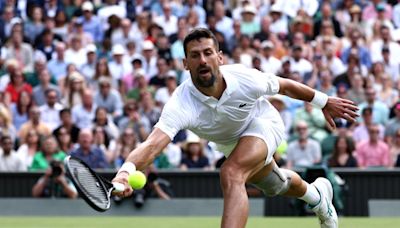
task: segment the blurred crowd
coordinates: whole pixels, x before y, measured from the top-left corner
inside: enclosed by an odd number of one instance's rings
[[[81,158],[93,168],[119,168],[130,152],[145,140],[159,118],[164,105],[178,85],[190,77],[182,62],[184,56],[183,39],[192,28],[205,27],[213,31],[219,42],[225,64],[238,63],[304,83],[329,95],[353,100],[359,107],[360,117],[357,123],[350,123],[342,119],[336,120],[337,129],[329,129],[321,111],[309,104],[278,95],[266,98],[278,109],[286,125],[287,137],[278,149],[275,158],[280,164],[289,168],[304,167],[322,163],[332,167],[400,167],[400,1],[392,0],[331,0],[158,0],[2,0],[0,4],[0,145],[0,171],[47,170],[54,160],[61,161],[70,154]],[[179,132],[172,142],[154,162],[152,169],[212,169],[220,167],[224,159],[213,143],[201,139],[191,132],[184,130]]]

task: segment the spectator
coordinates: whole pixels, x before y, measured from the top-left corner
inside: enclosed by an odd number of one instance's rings
[[[82,22],[83,26],[83,31],[90,34],[93,38],[96,43],[100,43],[103,39],[103,29],[100,20],[97,16],[93,14],[94,6],[92,5],[94,4],[89,1],[85,1],[82,5],[81,10],[82,8],[83,16],[79,18]]]
[[[241,30],[242,34],[245,34],[251,36],[249,37],[253,37],[253,35],[259,32],[260,32],[260,24],[258,20],[255,19],[259,19],[256,16],[256,8],[253,6],[249,4],[242,8],[241,15],[242,19],[241,20]]]
[[[392,17],[392,7],[388,4],[380,0],[373,0],[363,9],[362,18],[362,19],[366,21],[372,19],[376,19],[379,11],[382,10],[386,11],[385,12],[385,18],[389,19],[389,21]]]
[[[195,12],[198,17],[198,20],[200,24],[205,24],[206,20],[206,13],[204,9],[199,4],[197,0],[188,0],[183,7],[182,11],[182,15],[188,15],[190,11]]]
[[[12,117],[13,125],[18,132],[24,123],[28,121],[28,114],[29,110],[32,105],[33,104],[31,95],[28,92],[25,91],[21,92],[19,97],[16,103],[12,104],[11,105],[11,113]]]
[[[390,49],[388,47],[384,46],[383,45],[382,52],[382,62],[384,66],[384,71],[385,69],[386,74],[388,74],[391,80],[397,82],[399,79],[400,75],[400,71],[399,67],[400,63],[400,59],[396,59],[396,60],[391,57],[393,54],[390,53]]]
[[[68,45],[69,47],[65,52],[65,62],[68,64],[72,63],[73,64],[78,68],[80,68],[86,61],[86,52],[84,48],[82,46],[82,38],[76,34],[74,32],[72,35],[70,44]]]
[[[90,85],[94,84],[94,78],[96,69],[97,61],[97,55],[96,53],[97,49],[95,45],[94,44],[90,44],[86,46],[86,55],[87,59],[86,63],[81,66],[80,71],[81,72],[86,82]]]
[[[395,89],[394,90],[391,76],[385,73],[386,74],[383,74],[381,79],[382,83],[382,88],[379,92],[377,96],[377,99],[383,103],[388,107],[390,107],[394,106],[397,101],[398,103],[399,98],[399,94],[398,90]],[[398,65],[399,66],[400,68],[400,65]]]
[[[93,135],[91,130],[89,129],[81,129],[79,136],[79,143],[78,147],[71,152],[71,156],[74,156],[82,160],[87,164],[93,169],[104,169],[109,167],[109,165],[105,158],[104,153],[101,149],[93,145]]]
[[[96,63],[95,70],[94,74],[93,79],[88,81],[90,86],[95,89],[99,88],[98,82],[99,84],[99,79],[104,77],[109,78],[112,80],[112,76],[110,72],[108,64],[108,60],[105,58],[99,58],[97,62]]]
[[[334,28],[334,35],[339,38],[343,36],[341,28],[339,23],[334,16],[333,12],[332,14],[332,9],[330,3],[326,2],[322,4],[321,9],[321,18],[316,21],[314,25],[314,38],[318,36],[320,33],[323,22],[324,21],[330,21]]]
[[[393,116],[387,123],[385,127],[385,141],[390,143],[393,139],[395,139],[396,132],[400,129],[400,102],[397,102],[393,107],[394,118]]]
[[[373,62],[377,61],[381,61],[383,59],[382,55],[382,51],[383,47],[387,47],[389,50],[391,58],[390,60],[394,63],[399,61],[400,57],[400,45],[392,40],[391,33],[391,32],[388,26],[383,25],[379,28],[380,34],[380,39],[371,42],[370,51],[371,49],[371,56],[375,58],[372,59]]]
[[[57,11],[55,16],[54,19],[54,24],[53,33],[57,35],[64,41],[67,39],[69,23],[68,24],[68,19],[65,10],[60,10],[58,11]]]
[[[328,134],[326,130],[326,122],[323,113],[311,104],[307,102],[304,102],[304,107],[297,109],[295,114],[294,121],[294,126],[297,126],[298,123],[301,122],[305,121],[307,123],[307,127],[309,135],[310,136],[314,139],[320,142],[325,138]]]
[[[184,155],[181,160],[180,169],[183,170],[193,169],[194,168],[201,169],[205,170],[210,169],[210,166],[208,158],[207,158],[204,153],[204,149],[201,140],[198,136],[191,132],[185,142],[184,148]]]
[[[2,53],[2,58],[5,59],[15,59],[19,62],[20,70],[20,71],[27,72],[32,72],[33,70],[33,50],[31,45],[23,41],[23,36],[22,31],[16,31],[16,30],[11,33],[10,42],[8,46],[7,45],[5,49],[3,49],[4,53]]]
[[[0,172],[12,172],[25,171],[28,169],[27,168],[24,163],[21,159],[13,149],[13,142],[10,136],[6,135],[2,135],[0,138],[1,147],[0,150]]]
[[[116,168],[120,168],[125,161],[126,157],[127,158],[131,151],[133,151],[137,146],[138,145],[137,136],[133,130],[132,128],[126,128],[122,133],[119,138],[114,152],[113,155],[110,160],[115,162],[114,163]]]
[[[66,83],[67,86],[64,91],[63,98],[61,101],[62,104],[67,107],[73,107],[82,103],[82,97],[84,92],[86,88],[85,80],[83,76],[79,73],[76,71],[71,73],[68,77],[67,84]]]
[[[269,12],[271,17],[271,21],[270,30],[272,33],[277,34],[278,37],[284,40],[288,33],[288,20],[286,16],[287,15],[284,15],[280,6],[276,3],[274,3],[271,7]]]
[[[90,89],[86,89],[83,91],[82,98],[82,104],[77,105],[72,108],[72,121],[76,123],[78,128],[83,129],[92,127],[94,118],[95,118],[95,114],[97,107],[95,103],[93,101],[93,93]]]
[[[52,162],[51,168],[48,168],[45,173],[35,184],[32,189],[32,197],[67,197],[71,199],[77,198],[78,194],[75,188],[70,180],[65,176],[65,172],[61,162]]]
[[[373,111],[373,121],[375,124],[379,124],[384,125],[387,123],[389,116],[389,110],[387,106],[383,103],[376,99],[376,92],[374,88],[367,88],[365,91],[366,101],[358,105],[360,111],[367,107],[372,107]]]
[[[44,138],[43,139],[41,143],[41,151],[39,151],[34,155],[33,159],[32,164],[29,169],[31,171],[44,171],[51,167],[52,162],[56,161],[61,162],[65,159],[66,155],[64,152],[59,150],[58,145],[56,140],[53,135],[52,137],[51,135]]]
[[[261,50],[261,68],[263,72],[273,73],[274,74],[278,73],[278,72],[281,67],[281,61],[274,57],[273,54],[274,50],[274,46],[272,42],[268,40],[266,40],[261,43],[262,52]]]
[[[149,85],[154,86],[156,89],[167,86],[166,85],[166,79],[167,75],[169,72],[170,68],[166,60],[167,59],[159,58],[157,61],[157,74],[151,77],[149,83]]]
[[[41,33],[40,42],[38,40],[38,44],[36,44],[36,52],[40,51],[45,57],[47,61],[51,60],[53,56],[53,54],[55,50],[55,41],[53,32],[49,29],[46,29]]]
[[[49,127],[51,131],[52,131],[60,125],[60,116],[59,112],[63,109],[63,106],[57,101],[58,99],[57,91],[52,89],[47,89],[45,92],[46,99],[46,103],[39,107],[39,109],[41,113],[41,121]]]
[[[70,153],[74,148],[75,144],[72,142],[70,133],[69,132],[66,127],[61,127],[54,136],[56,137],[60,150],[64,151],[66,154],[70,154]],[[78,136],[79,135],[74,136],[77,138]]]
[[[58,81],[67,76],[67,64],[65,60],[65,53],[66,47],[65,43],[61,42],[58,42],[55,47],[55,53],[53,58],[48,62],[47,66],[48,72],[49,70],[50,75],[54,77],[56,81]]]
[[[367,141],[369,137],[368,130],[373,124],[374,126],[373,117],[373,110],[371,107],[367,107],[363,109],[362,108],[361,114],[362,118],[362,122],[356,127],[355,128],[353,132],[353,138],[354,140],[357,144],[363,141]],[[377,125],[379,129],[379,139],[383,139],[385,131],[385,127],[382,125]]]
[[[23,162],[25,167],[31,167],[33,160],[34,157],[37,152],[40,151],[40,138],[39,133],[35,130],[31,129],[28,133],[23,141],[25,142],[24,144],[20,145],[17,151],[18,156],[20,157]]]
[[[212,4],[214,4],[214,14],[216,21],[216,29],[220,32],[225,35],[225,39],[227,40],[232,34],[233,21],[230,17],[226,16],[225,7],[223,2],[221,1],[216,1]]]
[[[379,138],[379,127],[376,125],[371,125],[368,130],[369,135],[369,139],[365,141],[361,142],[357,145],[356,153],[356,157],[358,162],[358,166],[362,168],[371,167],[390,167],[391,163],[390,152],[388,144],[387,144]]]
[[[161,110],[160,108],[155,106],[155,102],[153,97],[151,93],[149,92],[144,92],[141,94],[140,101],[140,115],[142,115],[146,117],[150,122],[150,128],[154,128],[153,127],[158,121],[161,115]]]
[[[37,131],[38,132],[40,136],[47,136],[51,134],[51,130],[50,129],[45,123],[40,120],[40,117],[41,113],[39,107],[35,106],[32,106],[29,110],[29,120],[21,126],[21,128],[18,134],[19,134],[20,144],[26,143],[24,142],[24,138],[25,140],[27,135],[32,129]]]
[[[33,90],[33,98],[36,105],[41,106],[45,104],[46,104],[47,99],[45,94],[47,90],[53,90],[56,92],[57,96],[56,100],[60,100],[61,96],[61,93],[59,87],[53,84],[51,84],[51,76],[48,70],[44,68],[39,74],[39,78],[40,84],[34,87]]]
[[[132,22],[127,18],[123,18],[120,23],[120,27],[113,31],[111,35],[111,40],[114,45],[119,45],[126,46],[130,41],[139,42],[142,40],[138,40],[138,34],[136,34],[132,28]]]
[[[166,87],[161,88],[156,91],[155,96],[155,100],[157,104],[159,107],[163,107],[167,102],[170,98],[177,87],[176,74],[174,71],[170,71],[167,73],[166,82]]]
[[[144,74],[145,74],[144,70],[138,70],[136,73],[135,82],[136,86],[129,91],[128,90],[127,97],[128,99],[139,100],[140,98],[140,94],[142,94],[144,92],[150,92],[154,97],[156,90],[153,86],[149,86],[145,76]]]
[[[6,88],[5,89],[6,95],[10,97],[11,102],[13,103],[17,102],[18,99],[22,91],[28,92],[31,96],[32,94],[32,89],[31,85],[27,84],[24,79],[24,75],[22,73],[20,69],[16,69],[14,73],[10,75],[10,81]]]
[[[107,161],[110,164],[114,164],[113,157],[114,157],[113,152],[115,150],[116,144],[116,140],[115,140],[109,136],[108,135],[104,128],[100,126],[95,126],[93,130],[93,142],[94,146],[99,148],[103,151]]]
[[[12,123],[12,117],[10,112],[7,108],[0,106],[0,136],[3,135],[9,135],[14,143],[17,135],[16,129]]]
[[[119,132],[117,127],[112,120],[111,115],[108,114],[106,109],[103,107],[98,107],[95,113],[95,117],[93,120],[93,127],[102,127],[105,131],[108,137],[112,139],[117,139],[119,136]]]
[[[118,128],[122,131],[126,129],[127,128],[132,128],[138,137],[139,142],[143,142],[148,136],[152,128],[151,127],[150,122],[146,116],[140,114],[138,107],[135,105],[130,107],[126,110],[127,112],[126,116],[120,119],[118,123]]]
[[[392,140],[389,141],[391,161],[392,161],[392,166],[396,167],[400,167],[400,129],[398,129],[395,134],[394,136],[393,134]]]
[[[271,18],[268,15],[261,18],[261,27],[259,32],[255,34],[254,35],[254,40],[258,40],[261,42],[268,40],[271,32],[270,29],[271,22]]]
[[[9,59],[5,61],[4,66],[5,72],[1,72],[3,73],[0,78],[0,91],[3,92],[4,92],[6,88],[10,81],[11,75],[14,75],[15,73],[18,69],[20,67],[18,61],[15,59]],[[0,61],[2,61],[1,58]]]
[[[293,46],[292,49],[292,54],[290,58],[290,64],[291,68],[290,68],[292,72],[294,71],[299,72],[301,77],[304,79],[306,76],[306,75],[311,73],[312,71],[312,67],[311,63],[307,60],[303,58],[302,50],[303,52],[303,50],[301,46]]]
[[[296,124],[296,131],[298,134],[298,139],[293,141],[289,143],[287,151],[287,167],[290,169],[298,167],[309,167],[315,165],[321,161],[321,151],[320,144],[316,141],[310,138],[308,132],[308,126],[305,121],[301,121]]]
[[[99,80],[100,91],[95,94],[94,101],[97,107],[104,107],[107,111],[110,114],[115,117],[121,114],[123,105],[122,100],[120,94],[116,89],[112,88],[111,87],[111,81],[110,79],[105,77],[101,77]]]
[[[369,68],[372,64],[370,52],[367,47],[363,45],[362,38],[362,33],[358,29],[355,29],[351,30],[349,35],[350,41],[350,46],[342,50],[341,58],[343,62],[344,63],[348,63],[348,61],[350,57],[351,52],[355,49],[361,64],[364,65]]]
[[[363,76],[358,73],[356,73],[352,76],[352,80],[350,80],[351,86],[351,87],[348,91],[348,99],[351,100],[357,104],[359,104],[365,102],[365,96],[364,85],[364,81],[362,77]]]
[[[67,131],[68,136],[69,135],[72,142],[73,143],[77,143],[78,139],[79,132],[80,130],[73,121],[72,118],[71,110],[68,108],[64,108],[59,111],[60,125],[59,124],[55,130],[54,128],[53,135],[57,137],[62,129]]]
[[[143,56],[142,60],[143,68],[145,71],[145,75],[147,80],[149,80],[152,75],[156,75],[157,73],[157,69],[156,67],[157,59],[154,44],[149,40],[144,40],[142,44],[142,56]]]
[[[341,136],[343,137],[338,137],[335,142],[335,146],[332,155],[329,157],[328,162],[328,166],[331,167],[357,167],[357,161],[353,154],[355,147],[354,143],[350,138]]]
[[[397,27],[395,28],[400,28],[400,1],[398,1],[398,2],[393,8],[392,21],[393,19],[394,25]]]
[[[124,58],[125,53],[125,49],[122,45],[118,44],[115,44],[112,49],[113,59],[112,61],[108,63],[108,67],[113,80],[113,87],[118,89],[118,85],[125,75],[130,74],[132,71],[132,67],[130,63],[125,59]]]

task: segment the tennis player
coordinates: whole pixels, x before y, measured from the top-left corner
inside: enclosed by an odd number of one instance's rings
[[[245,183],[252,183],[264,192],[268,196],[282,195],[296,197],[305,201],[320,219],[321,227],[338,228],[338,221],[336,212],[332,202],[333,191],[330,182],[324,178],[319,178],[312,184],[307,183],[297,174],[293,171],[279,168],[273,159],[273,155],[284,136],[284,125],[278,112],[267,100],[263,95],[273,95],[278,93],[309,102],[321,108],[330,127],[335,128],[334,118],[344,118],[350,121],[355,121],[357,108],[353,102],[335,97],[329,97],[302,84],[240,65],[222,65],[223,58],[214,35],[207,29],[199,28],[191,31],[184,40],[184,48],[186,57],[184,63],[185,68],[190,71],[191,79],[184,82],[177,88],[171,98],[165,106],[159,121],[145,142],[131,153],[113,180],[125,185],[125,191],[119,195],[127,197],[133,193],[127,182],[128,175],[137,169],[142,170],[151,163],[171,141],[176,133],[182,129],[188,129],[205,139],[215,142],[227,158],[220,170],[221,183],[224,199],[224,206],[221,227],[226,228],[245,227],[248,218],[249,206]]]

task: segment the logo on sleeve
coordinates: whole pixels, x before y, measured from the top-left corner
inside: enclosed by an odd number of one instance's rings
[[[245,103],[241,103],[243,104],[239,104],[239,108],[245,107],[247,104]]]

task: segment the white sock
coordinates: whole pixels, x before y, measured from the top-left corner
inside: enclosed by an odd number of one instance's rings
[[[306,182],[307,189],[305,193],[302,197],[299,197],[299,199],[303,200],[307,203],[312,207],[317,205],[318,203],[319,205],[320,199],[321,199],[320,194],[317,189],[313,186],[307,183]]]

